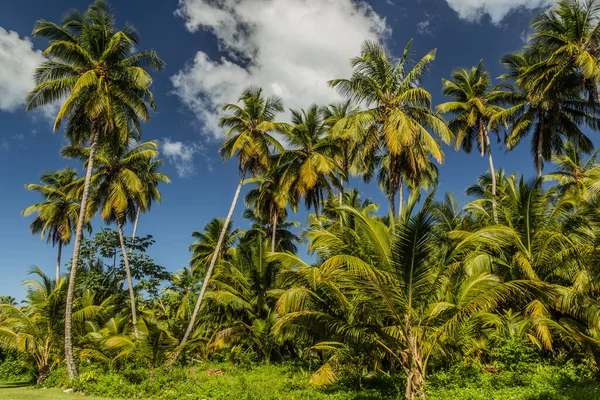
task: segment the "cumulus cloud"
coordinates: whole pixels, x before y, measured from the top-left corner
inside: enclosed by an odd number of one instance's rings
[[[216,127],[222,104],[236,101],[242,90],[249,86],[258,86],[263,88],[267,95],[276,95],[282,98],[287,109],[306,107],[313,101],[322,104],[339,101],[339,95],[325,84],[330,79],[349,76],[351,72],[349,59],[359,54],[362,42],[367,39],[378,40],[390,32],[385,21],[363,0],[181,0],[176,14],[183,18],[187,29],[192,32],[202,29],[212,32],[218,40],[219,46],[224,56],[218,59],[212,59],[205,53],[199,50],[192,62],[171,78],[175,93],[189,109],[193,111],[204,127],[204,131],[217,137],[221,137],[224,132]]]
[[[458,13],[460,18],[473,22],[479,21],[483,16],[488,15],[492,23],[498,24],[510,13],[520,8],[531,10],[542,7],[546,7],[554,4],[559,0],[446,0],[449,6]]]
[[[39,50],[33,50],[33,44],[29,38],[20,38],[17,32],[12,31],[8,31],[1,27],[0,28],[0,110],[7,111],[14,111],[24,106],[26,94],[34,87],[33,72],[35,68],[44,58]]]
[[[162,152],[166,157],[169,162],[175,166],[177,173],[179,177],[184,177],[192,175],[195,171],[194,162],[194,155],[202,150],[202,146],[197,143],[191,142],[185,142],[177,141],[173,142],[170,138],[165,138],[160,147]]]

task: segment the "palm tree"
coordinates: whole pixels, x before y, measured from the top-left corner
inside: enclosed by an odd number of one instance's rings
[[[538,48],[548,55],[548,63],[553,66],[552,75],[570,74],[576,71],[581,74],[582,85],[590,95],[594,95],[596,99],[589,98],[592,102],[599,100],[598,95],[597,83],[600,78],[600,64],[598,60],[600,56],[600,31],[598,27],[598,20],[600,16],[600,3],[596,0],[568,0],[560,2],[554,7],[536,16],[532,23],[533,33],[530,38],[531,46]]]
[[[552,75],[553,66],[539,49],[533,49],[525,52],[512,54],[503,57],[501,62],[509,71],[502,77],[514,82],[513,91],[510,95],[511,106],[500,112],[492,119],[491,123],[511,121],[511,130],[505,140],[506,148],[510,150],[520,143],[532,131],[531,149],[538,178],[542,176],[545,161],[563,150],[563,140],[567,139],[577,143],[582,150],[588,152],[593,148],[593,144],[583,131],[582,125],[594,130],[600,129],[600,108],[597,102],[582,98],[581,80],[577,73]]]
[[[216,329],[212,346],[218,348],[235,345],[239,345],[252,349],[262,356],[267,364],[276,355],[280,346],[283,342],[282,337],[272,330],[278,316],[274,309],[275,302],[270,292],[276,288],[276,281],[279,269],[278,263],[267,261],[266,257],[269,252],[270,240],[265,236],[256,236],[245,238],[235,250],[231,259],[220,264],[212,280],[212,290],[207,293],[206,312],[207,323],[214,324]]]
[[[438,170],[435,164],[431,160],[427,151],[423,148],[422,143],[416,142],[401,154],[396,156],[390,154],[386,154],[376,157],[377,163],[379,170],[377,178],[379,187],[386,195],[390,203],[391,210],[396,210],[395,197],[397,192],[399,196],[398,203],[398,216],[403,214],[404,199],[403,191],[405,183],[408,188],[411,195],[422,189],[428,190],[437,184],[438,178]]]
[[[443,141],[447,143],[451,140],[452,134],[441,117],[431,109],[431,96],[420,84],[429,64],[434,60],[436,50],[432,50],[410,68],[409,54],[412,46],[412,40],[408,43],[401,58],[396,62],[390,58],[383,47],[377,43],[368,41],[363,44],[361,55],[351,60],[354,73],[350,79],[337,79],[330,81],[330,85],[338,90],[341,94],[366,107],[350,119],[343,119],[337,123],[343,126],[351,122],[355,131],[361,132],[361,141],[363,145],[363,159],[376,156],[378,151],[396,157],[409,150],[415,143],[420,142],[424,149],[438,162],[443,162],[443,152],[437,140],[429,133],[428,128],[440,136]],[[389,187],[398,187],[401,181],[399,167],[400,163],[393,163],[394,167],[389,175],[390,183]],[[395,209],[390,210],[395,215]],[[363,162],[368,165],[373,163]]]
[[[272,148],[282,153],[283,149],[271,132],[282,130],[286,125],[275,121],[276,114],[284,111],[280,98],[275,97],[263,98],[262,89],[251,88],[244,91],[238,100],[243,104],[226,104],[222,110],[226,112],[232,112],[229,116],[222,117],[219,123],[220,127],[227,128],[226,140],[220,150],[223,160],[237,156],[240,175],[240,180],[234,195],[230,209],[225,220],[220,234],[189,324],[177,350],[170,361],[170,365],[176,360],[195,326],[196,318],[219,254],[228,227],[234,211],[247,173],[254,175],[264,171],[270,160]]]
[[[285,186],[280,184],[281,180],[281,170],[278,165],[279,157],[274,157],[264,173],[255,177],[248,179],[246,183],[256,183],[258,186],[248,191],[245,200],[247,207],[251,207],[266,218],[269,222],[271,235],[271,251],[274,252],[276,247],[277,231],[278,221],[287,219],[287,212],[286,208],[289,201],[289,193]]]
[[[147,192],[147,186],[153,182],[149,176],[148,164],[158,156],[158,146],[155,140],[127,147],[123,145],[114,146],[107,144],[100,147],[96,156],[96,169],[90,181],[95,189],[91,194],[88,206],[88,214],[93,215],[100,209],[100,215],[106,222],[116,222],[129,290],[130,302],[133,326],[137,337],[139,337],[137,327],[137,316],[135,302],[135,296],[129,261],[123,229],[124,224],[135,219],[136,210],[138,206],[148,204]],[[89,162],[91,148],[82,149],[72,146],[68,146],[63,149],[63,156],[76,157]],[[151,181],[148,183],[144,183],[145,178]]]
[[[26,184],[26,189],[38,192],[45,197],[45,201],[28,207],[21,212],[25,216],[37,213],[36,218],[30,223],[30,230],[32,234],[40,234],[42,238],[46,236],[47,242],[58,246],[58,252],[56,264],[56,281],[60,278],[61,255],[63,246],[69,243],[72,237],[72,233],[77,223],[80,212],[80,206],[77,200],[73,195],[73,185],[77,178],[77,171],[68,167],[64,170],[43,174],[40,180],[42,184]],[[87,221],[84,226],[91,232],[91,225]]]
[[[141,180],[143,187],[144,197],[147,202],[138,204],[137,203],[135,220],[133,228],[131,245],[130,249],[130,253],[133,252],[138,225],[141,212],[146,212],[150,210],[153,202],[160,203],[162,198],[160,191],[158,189],[159,182],[170,183],[171,181],[164,173],[158,172],[163,163],[160,159],[153,159],[144,164],[145,168]]]
[[[378,368],[385,359],[401,365],[407,374],[406,399],[413,399],[424,395],[424,382],[430,357],[443,350],[444,340],[480,312],[490,310],[513,293],[523,293],[527,284],[518,281],[502,283],[499,278],[481,267],[483,258],[490,258],[484,251],[485,247],[497,248],[501,242],[482,233],[478,236],[468,232],[457,232],[451,240],[442,245],[442,232],[435,228],[438,223],[436,206],[431,195],[425,201],[421,210],[414,212],[414,204],[399,218],[390,220],[390,226],[373,214],[377,206],[371,205],[360,211],[346,206],[339,209],[353,216],[356,225],[341,230],[336,223],[329,229],[317,227],[309,233],[310,250],[316,251],[321,262],[315,266],[308,265],[295,255],[288,253],[275,253],[267,259],[280,262],[283,270],[282,283],[287,290],[278,298],[277,309],[281,316],[275,329],[289,330],[313,339],[313,349],[328,352],[331,356],[311,379],[318,384],[332,383],[343,367],[342,357],[367,352],[366,362]]]
[[[73,355],[71,327],[73,300],[79,254],[89,194],[96,149],[99,143],[116,139],[113,134],[118,133],[121,141],[127,141],[132,130],[139,134],[140,128],[139,120],[149,120],[148,106],[156,108],[150,88],[152,81],[147,69],[162,69],[164,64],[154,51],[134,52],[139,43],[139,38],[134,27],[127,23],[120,31],[115,28],[114,14],[106,0],[95,0],[84,14],[74,9],[66,13],[61,25],[41,19],[35,23],[33,36],[48,39],[50,44],[43,54],[50,59],[42,63],[35,73],[36,86],[27,96],[27,110],[31,110],[50,104],[63,101],[54,123],[54,131],[58,130],[66,119],[65,133],[71,144],[80,146],[88,141],[90,145],[90,154],[81,201],[81,207],[75,237],[74,249],[67,296],[65,322],[65,354],[69,377],[73,379],[78,374]]]
[[[202,274],[206,274],[206,269],[216,250],[219,237],[223,229],[224,219],[220,218],[214,218],[205,225],[203,231],[193,231],[192,236],[195,240],[189,248],[192,253],[192,257],[190,263],[194,270],[199,270]],[[233,222],[230,221],[227,228],[217,256],[217,260],[225,259],[229,258],[229,252],[235,245],[241,234],[238,228],[233,229]]]
[[[281,157],[280,164],[282,169],[280,183],[290,194],[290,204],[293,210],[297,210],[298,202],[303,198],[308,209],[313,208],[318,222],[320,219],[320,210],[321,204],[324,200],[324,192],[330,193],[333,187],[340,187],[339,177],[346,179],[342,170],[334,158],[340,154],[339,148],[326,134],[326,130],[318,106],[314,105],[307,110],[292,111],[292,127],[283,132],[289,148]]]
[[[63,317],[64,297],[67,282],[65,277],[55,281],[46,276],[39,268],[35,267],[29,272],[38,276],[40,280],[30,280],[23,283],[27,288],[27,297],[24,307],[11,304],[0,304],[0,312],[4,317],[0,323],[0,343],[5,346],[13,348],[34,360],[36,367],[37,384],[42,383],[55,366],[60,362],[60,353],[56,344],[60,343]]]
[[[350,99],[342,103],[330,105],[321,109],[323,124],[328,131],[329,139],[336,143],[340,150],[334,157],[342,173],[338,178],[340,186],[339,197],[339,202],[341,206],[344,194],[344,183],[349,184],[349,178],[351,174],[356,175],[362,170],[360,153],[361,145],[353,130],[351,120],[360,109],[353,105]]]
[[[462,147],[465,152],[469,153],[473,147],[473,143],[476,142],[481,156],[488,155],[490,169],[492,180],[492,202],[494,221],[498,222],[495,197],[496,193],[495,171],[489,134],[489,130],[497,127],[490,126],[491,119],[502,110],[498,104],[502,99],[506,92],[501,91],[499,87],[491,87],[491,80],[488,73],[483,68],[483,59],[478,65],[469,70],[462,68],[453,72],[451,80],[443,79],[444,95],[451,97],[452,101],[438,105],[437,110],[445,114],[450,113],[454,115],[453,119],[447,124],[456,136],[456,148]]]
[[[556,188],[560,196],[571,196],[579,202],[583,200],[590,202],[594,200],[600,192],[600,168],[597,163],[597,158],[600,150],[596,151],[585,160],[583,154],[574,143],[569,141],[565,143],[565,153],[554,155],[552,159],[553,164],[559,169],[544,176],[544,180],[558,181]]]

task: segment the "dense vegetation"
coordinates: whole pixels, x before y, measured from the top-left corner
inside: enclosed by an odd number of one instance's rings
[[[137,52],[140,41],[132,24],[117,28],[109,4],[96,0],[85,13],[69,10],[60,24],[39,20],[32,34],[48,40],[47,59],[35,72],[37,85],[27,98],[29,109],[60,102],[54,130],[62,128],[69,143],[61,154],[83,161],[85,177],[69,168],[42,176],[41,183],[25,186],[43,196],[42,202],[26,208],[24,215],[35,214],[30,229],[58,247],[55,279],[35,268],[23,304],[3,296],[0,307],[0,379],[9,380],[31,377],[48,386],[70,386],[87,393],[116,397],[203,398],[422,398],[600,398],[597,377],[600,359],[600,170],[588,132],[600,129],[600,0],[564,1],[533,19],[531,40],[520,52],[503,57],[506,72],[495,85],[481,63],[472,68],[456,70],[441,84],[448,101],[433,108],[430,94],[421,86],[436,50],[413,62],[411,42],[399,58],[393,58],[380,43],[367,42],[352,63],[353,75],[328,82],[347,99],[346,103],[292,110],[290,122],[283,122],[283,102],[252,87],[242,93],[237,103],[224,105],[220,124],[227,132],[221,150],[222,159],[237,158],[240,177],[227,218],[216,218],[192,235],[190,266],[171,275],[145,253],[154,242],[151,236],[135,237],[138,219],[161,199],[159,184],[170,181],[161,171],[156,142],[141,142],[141,121],[147,121],[154,106],[149,71],[162,69],[163,63],[154,51]],[[490,169],[465,191],[473,199],[461,207],[453,195],[435,191],[443,159],[442,142],[488,157]],[[509,151],[529,136],[537,178],[508,175],[493,162],[491,140],[501,140]],[[353,179],[374,179],[389,200],[389,209],[373,203],[350,186]],[[244,197],[251,229],[239,230],[231,219],[244,185],[251,186]],[[61,272],[62,246],[74,239],[74,251],[67,274]],[[289,220],[303,202],[312,213],[304,226]],[[117,230],[104,228],[85,238],[96,215]],[[297,251],[303,241],[311,255]],[[124,235],[128,223],[133,223],[131,236]]]

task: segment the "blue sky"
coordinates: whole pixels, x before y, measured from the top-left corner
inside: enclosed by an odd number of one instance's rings
[[[119,26],[128,21],[138,27],[142,40],[140,48],[154,48],[167,63],[167,69],[154,75],[153,90],[159,108],[143,131],[143,140],[160,140],[162,157],[166,159],[165,171],[172,179],[172,184],[163,186],[163,203],[141,218],[139,234],[153,234],[156,242],[149,255],[172,272],[184,267],[189,259],[190,234],[214,217],[226,215],[238,178],[235,161],[222,163],[217,153],[223,133],[216,128],[218,104],[235,101],[241,89],[251,84],[263,86],[266,92],[281,95],[287,107],[307,107],[312,103],[326,104],[337,99],[337,94],[326,86],[326,80],[349,75],[349,58],[358,54],[363,39],[383,40],[392,54],[399,54],[409,39],[414,38],[415,58],[434,48],[438,49],[437,58],[424,82],[436,104],[442,101],[441,80],[457,67],[474,65],[482,58],[493,77],[502,74],[499,57],[522,46],[534,8],[552,5],[552,0],[344,0],[113,0]],[[36,182],[43,172],[71,165],[81,170],[81,166],[58,155],[65,142],[61,132],[52,134],[50,120],[52,109],[31,113],[24,112],[24,96],[32,86],[32,68],[41,61],[46,42],[29,38],[34,22],[43,19],[59,22],[63,12],[70,8],[85,9],[90,2],[83,0],[2,0],[0,16],[0,190],[3,200],[0,209],[0,294],[23,298],[21,284],[29,267],[36,264],[52,275],[56,250],[28,232],[29,219],[20,215],[20,210],[40,199],[23,188],[24,184]],[[446,160],[440,171],[440,192],[452,191],[463,201],[463,189],[487,169],[487,162],[475,153],[468,155],[445,146]],[[496,164],[510,172],[518,171],[531,176],[534,172],[527,142],[508,154],[499,144],[494,146]],[[386,203],[375,186],[354,182],[367,196],[386,207]],[[238,224],[245,226],[240,216],[244,208],[240,203],[235,214]],[[304,222],[307,213],[303,211],[291,219]],[[73,250],[70,245],[63,253],[65,263]]]

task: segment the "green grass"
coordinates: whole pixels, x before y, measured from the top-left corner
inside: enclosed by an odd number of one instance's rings
[[[38,389],[26,383],[0,383],[0,399],[5,400],[45,400],[82,399],[81,395],[77,393],[65,393],[59,389]],[[92,396],[86,396],[85,400],[109,400],[111,399]]]

